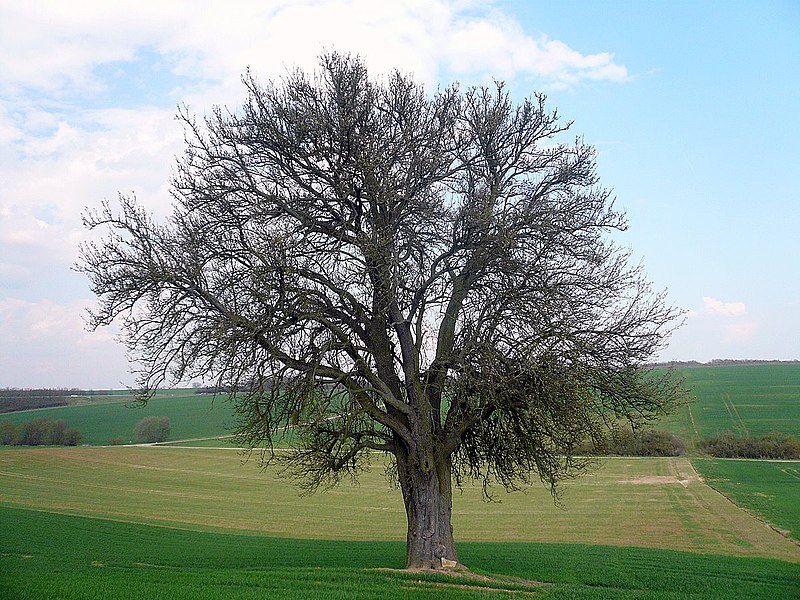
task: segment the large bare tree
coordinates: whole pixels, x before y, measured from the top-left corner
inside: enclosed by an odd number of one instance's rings
[[[624,216],[614,208],[610,192],[597,185],[594,149],[580,141],[562,143],[567,128],[539,94],[514,105],[502,85],[460,91],[455,85],[431,94],[399,72],[374,81],[360,59],[334,53],[323,56],[316,74],[295,71],[276,83],[263,84],[246,74],[247,102],[234,113],[219,108],[199,123],[185,109],[178,114],[186,129],[186,150],[173,178],[174,210],[167,223],[155,223],[131,196],[84,216],[87,227],[109,230],[103,241],[83,247],[81,265],[100,301],[90,323],[94,329],[121,317],[129,352],[137,359],[143,398],[167,381],[203,378],[233,392],[242,444],[270,449],[275,435],[292,427],[298,447],[282,459],[310,490],[356,475],[377,451],[389,455],[389,473],[401,487],[408,519],[407,567],[439,568],[457,560],[451,523],[453,484],[471,478],[512,488],[537,476],[552,487],[584,466],[573,450],[582,441],[599,439],[618,419],[639,423],[664,412],[678,395],[674,381],[640,368],[662,343],[676,315],[608,234],[626,227]]]

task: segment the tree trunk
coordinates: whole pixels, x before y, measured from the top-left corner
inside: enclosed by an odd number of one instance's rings
[[[432,450],[420,456],[410,455],[404,447],[397,455],[398,476],[403,495],[408,520],[406,568],[427,569],[453,568],[459,566],[454,541],[451,521],[452,513],[452,494],[450,457],[436,457]]]

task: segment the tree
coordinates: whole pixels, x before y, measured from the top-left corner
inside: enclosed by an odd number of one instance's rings
[[[84,216],[87,227],[109,229],[105,240],[83,247],[81,265],[100,301],[90,326],[105,326],[123,314],[129,352],[140,361],[139,381],[144,399],[166,380],[215,379],[217,389],[232,390],[239,421],[238,442],[265,449],[263,461],[282,460],[310,491],[357,474],[377,452],[387,454],[407,510],[407,567],[437,568],[457,560],[451,523],[452,485],[470,477],[511,489],[538,476],[555,491],[557,482],[586,465],[573,451],[580,442],[599,439],[619,419],[638,424],[664,412],[680,393],[673,378],[644,371],[642,365],[662,343],[676,315],[607,234],[626,228],[625,216],[614,208],[611,193],[597,185],[594,149],[581,141],[558,142],[568,128],[537,94],[515,106],[502,84],[460,91],[455,85],[431,94],[399,72],[376,82],[360,59],[335,53],[322,56],[320,70],[312,77],[299,70],[266,85],[246,73],[247,100],[237,113],[217,108],[200,123],[182,108],[187,148],[172,181],[175,209],[167,224],[155,223],[130,195]],[[293,425],[300,441],[297,450],[277,458],[271,451],[272,436]]]
[[[138,441],[148,443],[156,443],[164,441],[168,439],[170,432],[170,421],[168,417],[164,416],[148,416],[139,421],[134,428],[134,435]]]

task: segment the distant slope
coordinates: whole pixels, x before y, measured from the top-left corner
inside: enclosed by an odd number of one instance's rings
[[[30,421],[38,418],[63,419],[69,427],[74,427],[82,432],[86,443],[93,445],[103,445],[115,438],[122,438],[125,443],[134,440],[133,433],[136,423],[147,416],[166,416],[170,418],[171,430],[170,440],[220,436],[229,434],[234,424],[234,416],[232,406],[222,398],[213,399],[212,395],[196,394],[189,390],[162,391],[144,407],[114,398],[105,403],[99,398],[94,402],[85,405],[51,408],[0,415],[0,419],[17,423]]]
[[[692,402],[658,424],[658,428],[673,432],[691,445],[693,441],[719,432],[730,431],[743,435],[762,435],[773,432],[786,433],[800,437],[800,363],[742,364],[719,366],[701,366],[678,368],[694,398]],[[114,437],[132,441],[135,423],[148,415],[169,416],[171,423],[173,440],[222,436],[230,433],[235,421],[231,405],[220,397],[213,402],[210,395],[194,394],[192,390],[164,390],[145,407],[128,407],[128,402],[118,396],[71,399],[71,406],[52,408],[0,415],[0,419],[19,423],[37,418],[64,419],[69,427],[75,427],[83,433],[87,443],[94,445],[106,444]]]
[[[718,432],[730,431],[742,435],[762,435],[774,432],[781,432],[800,437],[800,364],[796,363],[770,364],[694,367],[678,369],[694,398],[692,402],[661,422],[659,428],[671,431],[688,441],[706,437]]]

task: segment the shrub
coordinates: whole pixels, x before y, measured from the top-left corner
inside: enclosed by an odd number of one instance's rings
[[[14,424],[8,421],[0,422],[0,445],[13,445],[16,433],[16,428]]]
[[[591,442],[587,442],[577,449],[576,453],[595,456],[608,456],[612,455],[623,456],[680,456],[685,455],[686,449],[683,441],[670,433],[651,429],[634,431],[626,428],[619,428],[614,430],[604,439]]]
[[[83,436],[81,432],[76,429],[70,428],[65,431],[63,444],[69,446],[76,446],[80,444],[83,440]]]
[[[159,417],[153,416],[147,416],[136,424],[134,431],[135,436],[138,441],[148,443],[155,443],[164,441],[169,438],[170,430],[170,422],[168,417],[163,416]]]
[[[22,445],[35,446],[45,444],[44,438],[45,434],[45,419],[37,419],[35,420],[19,424],[17,428],[14,443],[16,445]]]
[[[787,434],[779,433],[773,433],[762,436],[738,436],[731,432],[726,432],[698,441],[698,449],[714,457],[731,458],[776,459],[800,459],[800,439]]]
[[[111,439],[110,439],[108,443],[110,445],[123,445],[126,443],[124,438],[122,437],[115,437]]]

